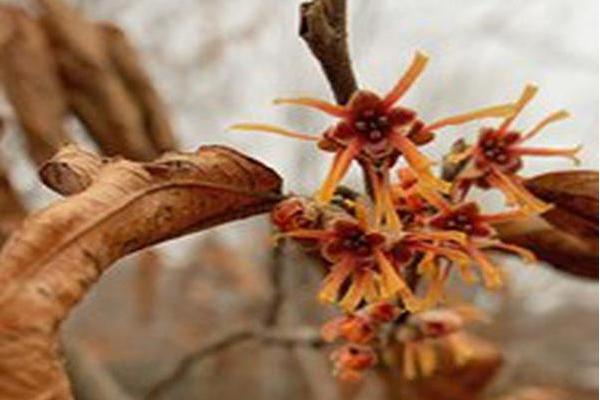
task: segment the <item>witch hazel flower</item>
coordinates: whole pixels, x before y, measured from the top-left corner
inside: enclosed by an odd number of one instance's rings
[[[341,213],[335,214],[325,222],[323,227],[318,229],[294,229],[281,234],[305,243],[309,241],[318,250],[321,257],[330,264],[318,296],[322,302],[337,304],[347,311],[353,311],[362,304],[371,304],[378,301],[399,298],[406,309],[414,311],[422,307],[403,277],[404,268],[419,254],[435,254],[450,257],[457,253],[448,245],[455,242],[459,245],[464,243],[465,237],[463,233],[458,231],[397,231],[375,226],[373,219],[373,210],[360,201],[353,204],[355,215]]]
[[[438,368],[442,352],[449,353],[455,365],[463,365],[471,358],[473,351],[464,333],[466,326],[474,322],[487,322],[486,315],[474,307],[466,306],[458,306],[430,310],[410,315],[404,323],[398,327],[395,333],[395,339],[400,346],[401,362],[402,368],[405,378],[412,380],[418,377],[426,377],[432,375]]]
[[[455,162],[469,160],[468,164],[458,178],[456,188],[457,195],[464,197],[471,186],[475,185],[485,189],[492,187],[500,189],[506,197],[509,203],[521,205],[537,213],[547,211],[550,206],[529,193],[522,183],[523,179],[516,173],[523,167],[523,156],[539,156],[543,157],[556,156],[569,158],[579,163],[576,154],[580,151],[581,146],[563,149],[557,148],[529,147],[525,144],[543,130],[548,125],[566,118],[570,115],[562,109],[549,115],[528,131],[522,132],[512,129],[514,120],[537,93],[537,87],[528,84],[517,101],[514,115],[506,118],[498,128],[485,127],[481,131],[477,143],[464,151],[450,157]]]
[[[332,352],[330,358],[333,363],[333,374],[340,379],[346,381],[356,381],[361,379],[365,371],[371,369],[377,364],[378,360],[377,354],[372,347],[354,344],[347,344]]]
[[[433,131],[447,126],[462,124],[471,121],[491,117],[507,117],[515,111],[512,104],[490,107],[442,119],[428,125],[418,118],[417,112],[397,104],[425,69],[428,59],[423,53],[417,52],[405,73],[388,93],[382,97],[368,90],[358,90],[344,106],[329,103],[325,101],[308,97],[277,99],[275,104],[289,104],[309,107],[323,112],[339,120],[325,130],[320,136],[309,135],[266,124],[237,124],[231,128],[239,130],[262,131],[317,142],[321,149],[335,153],[334,160],[327,176],[316,196],[317,200],[326,203],[331,200],[337,186],[347,172],[353,160],[357,160],[367,172],[375,192],[374,197],[380,208],[389,210],[384,214],[395,223],[387,189],[389,185],[389,170],[396,162],[399,156],[403,157],[414,172],[426,184],[441,191],[449,191],[450,185],[433,175],[431,171],[432,161],[419,151],[418,146],[433,140]]]
[[[480,267],[485,286],[491,290],[502,286],[502,271],[492,263],[484,252],[484,250],[494,249],[508,251],[519,255],[527,262],[532,263],[537,259],[532,252],[521,247],[504,243],[496,238],[496,233],[491,224],[520,219],[527,216],[527,212],[521,209],[492,214],[486,214],[482,213],[478,204],[474,202],[464,201],[457,203],[451,203],[442,196],[429,192],[424,192],[430,203],[437,209],[437,213],[431,217],[428,223],[430,228],[444,231],[449,230],[462,232],[466,239],[462,244],[455,243],[451,245],[464,252]],[[464,279],[468,282],[472,282],[475,278],[463,264],[459,264]]]

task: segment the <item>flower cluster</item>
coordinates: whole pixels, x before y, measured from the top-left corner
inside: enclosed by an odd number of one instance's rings
[[[432,332],[437,314],[429,310],[443,302],[445,285],[454,268],[470,284],[481,278],[486,288],[495,289],[502,285],[503,272],[489,259],[488,251],[495,250],[514,253],[529,261],[535,260],[534,255],[525,249],[500,242],[493,225],[546,211],[549,207],[526,190],[518,173],[523,165],[523,156],[565,156],[574,159],[579,148],[557,149],[526,147],[522,144],[534,137],[546,126],[567,116],[565,111],[554,112],[524,134],[512,128],[514,120],[538,91],[534,86],[527,86],[517,102],[489,107],[427,123],[423,122],[416,111],[397,104],[424,70],[428,59],[421,53],[417,53],[408,69],[390,92],[383,96],[364,90],[357,91],[346,105],[342,106],[311,98],[278,99],[276,103],[306,106],[326,113],[337,120],[319,135],[309,135],[266,124],[237,124],[234,129],[264,131],[317,142],[319,149],[335,153],[329,173],[314,198],[290,197],[274,208],[271,219],[283,236],[294,239],[324,262],[327,272],[318,295],[322,302],[339,306],[345,314],[324,325],[323,334],[326,340],[341,339],[348,342],[332,354],[338,376],[352,380],[377,362],[382,343],[397,342],[405,345],[407,359],[431,360],[431,348],[415,345],[443,337],[458,350],[459,336],[453,336],[450,327],[458,314],[442,313],[444,332]],[[449,182],[432,173],[433,162],[418,148],[434,139],[434,132],[451,125],[459,125],[485,118],[503,118],[499,128],[483,127],[476,143],[447,158],[460,168]],[[341,196],[337,188],[354,160],[364,170],[370,195]],[[484,212],[478,202],[469,195],[473,187],[501,190],[507,200],[508,209],[495,213]],[[411,377],[419,370],[426,374],[433,369],[434,361],[423,361],[420,366],[406,360],[405,371]],[[417,292],[419,282],[428,283],[422,294]],[[390,337],[389,332],[400,332]]]

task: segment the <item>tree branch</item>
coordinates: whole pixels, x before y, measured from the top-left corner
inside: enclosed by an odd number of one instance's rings
[[[349,53],[347,41],[346,16],[346,0],[314,0],[301,4],[300,12],[301,16],[300,27],[300,35],[305,41],[313,54],[318,60],[338,103],[343,104],[347,103],[351,96],[358,88]]]
[[[283,330],[275,330],[261,327],[257,328],[246,327],[242,327],[216,335],[214,339],[204,346],[187,355],[179,361],[171,372],[152,387],[145,398],[147,400],[156,400],[182,380],[193,366],[209,357],[249,340],[257,340],[266,345],[273,345],[290,347],[303,346],[315,348],[319,348],[325,344],[317,330],[310,328],[301,328],[287,331]]]

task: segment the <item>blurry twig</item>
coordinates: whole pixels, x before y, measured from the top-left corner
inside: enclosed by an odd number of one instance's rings
[[[269,271],[272,288],[272,294],[270,303],[266,311],[264,322],[265,326],[272,327],[278,323],[279,315],[284,297],[282,285],[282,270],[284,262],[283,254],[285,242],[278,241],[271,251],[270,271]]]
[[[262,327],[257,328],[247,327],[243,327],[216,335],[208,344],[187,355],[179,361],[173,371],[154,385],[153,385],[145,399],[150,400],[157,399],[184,378],[191,367],[207,358],[238,344],[242,343],[249,340],[257,340],[266,345],[274,345],[294,347],[297,346],[306,346],[316,348],[323,346],[325,344],[321,338],[320,333],[316,330],[308,327],[291,330],[282,330],[266,329]]]
[[[79,400],[102,400],[106,399],[115,400],[132,400],[133,398],[122,389],[110,373],[104,368],[102,364],[89,353],[82,344],[70,341],[64,344],[64,349],[69,377],[74,387],[74,390]]]

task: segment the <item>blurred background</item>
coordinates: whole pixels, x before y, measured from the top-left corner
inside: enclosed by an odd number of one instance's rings
[[[361,87],[385,92],[401,74],[416,48],[430,55],[430,67],[405,98],[404,105],[417,109],[425,120],[516,99],[526,82],[536,83],[541,89],[536,99],[518,120],[519,127],[529,127],[550,112],[565,107],[573,117],[550,127],[536,139],[536,144],[563,147],[583,143],[582,167],[594,170],[598,164],[598,1],[590,0],[569,1],[467,0],[349,0],[349,25],[351,54]],[[143,63],[166,103],[181,149],[192,150],[203,144],[225,144],[241,150],[275,168],[285,178],[286,190],[309,195],[316,189],[330,159],[306,143],[266,135],[228,132],[226,127],[239,121],[264,121],[290,126],[302,131],[318,133],[327,119],[309,111],[277,107],[270,103],[276,97],[302,94],[331,99],[329,88],[317,64],[298,35],[299,1],[293,0],[128,0],[82,0],[70,2],[91,19],[112,21],[122,28],[140,52]],[[68,360],[101,369],[133,398],[142,397],[186,355],[226,328],[262,318],[273,290],[270,279],[273,264],[266,218],[258,217],[170,242],[119,262],[92,291],[67,324],[65,339],[69,344]],[[598,284],[574,278],[542,266],[533,268],[507,258],[510,286],[504,293],[491,295],[471,289],[464,294],[491,313],[496,321],[483,329],[481,334],[502,347],[506,362],[489,395],[502,394],[506,387],[550,385],[571,389],[584,396],[595,396],[598,386]],[[359,385],[338,385],[329,375],[325,356],[319,352],[264,346],[249,341],[197,363],[164,397],[170,399],[223,399],[244,397],[249,399],[364,398],[390,398],[375,373]],[[26,153],[11,105],[0,93],[0,114],[8,126],[0,150],[14,186],[30,210],[43,207],[57,197],[42,186]],[[285,294],[290,322],[316,323],[323,319],[312,304],[318,278],[303,270],[306,261],[286,247],[294,283]],[[426,150],[434,159],[443,156],[457,136],[474,137],[475,125],[445,130]],[[524,175],[573,168],[570,163],[559,158],[528,161]],[[78,122],[71,120],[68,129],[79,142],[94,150]],[[355,170],[347,182],[358,187],[360,175]],[[19,1],[0,0],[0,4],[23,4]]]

